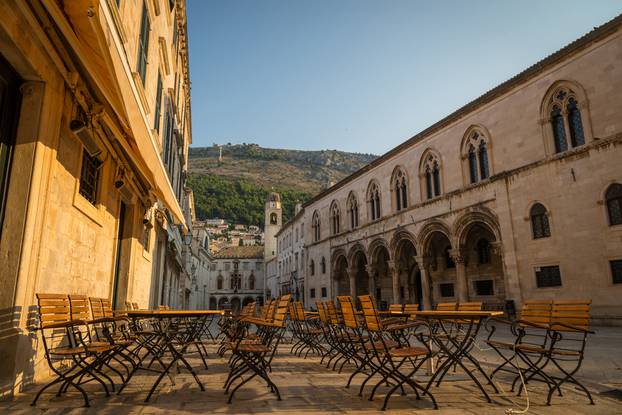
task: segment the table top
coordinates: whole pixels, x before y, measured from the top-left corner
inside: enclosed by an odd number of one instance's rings
[[[159,316],[168,317],[201,316],[212,315],[223,315],[225,310],[127,310],[126,312],[128,316]]]
[[[456,319],[475,318],[484,318],[500,316],[504,314],[503,312],[499,311],[456,311],[434,310],[418,310],[420,311],[402,312],[393,312],[390,314],[395,315],[412,316],[428,318]]]

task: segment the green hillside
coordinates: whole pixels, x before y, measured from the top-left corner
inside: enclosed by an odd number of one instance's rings
[[[342,152],[335,150],[309,151],[262,148],[254,144],[222,145],[222,161],[219,161],[220,150],[218,146],[190,148],[189,159],[190,170],[189,185],[194,190],[197,219],[220,217],[238,223],[263,225],[263,208],[268,192],[275,191],[281,194],[284,210],[284,221],[292,217],[294,206],[297,201],[303,203],[328,185],[337,182],[375,159],[375,155]]]

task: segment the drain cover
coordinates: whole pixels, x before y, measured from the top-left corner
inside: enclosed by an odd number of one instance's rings
[[[601,393],[600,395],[611,398],[616,399],[622,401],[622,390],[620,389],[613,389]]]

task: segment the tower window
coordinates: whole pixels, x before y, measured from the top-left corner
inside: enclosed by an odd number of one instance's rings
[[[277,223],[277,214],[275,213],[271,213],[270,216],[270,224],[272,225],[276,225]]]

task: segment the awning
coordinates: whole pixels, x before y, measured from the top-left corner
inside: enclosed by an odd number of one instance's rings
[[[148,181],[152,191],[166,206],[172,214],[175,220],[187,230],[186,220],[172,187],[149,127],[149,122],[140,102],[139,94],[133,81],[132,72],[125,58],[125,50],[118,36],[112,16],[105,0],[74,0],[64,3],[64,10],[60,9],[55,0],[41,0],[74,52],[77,60],[76,64],[81,65],[86,74],[81,74],[96,88],[105,101],[104,110],[112,113],[110,118],[118,122],[124,134],[119,140],[144,178]]]

